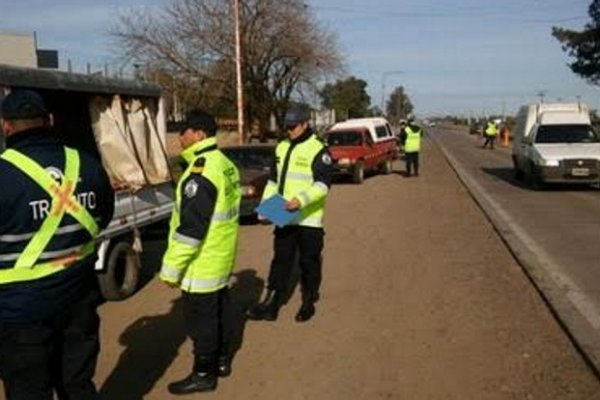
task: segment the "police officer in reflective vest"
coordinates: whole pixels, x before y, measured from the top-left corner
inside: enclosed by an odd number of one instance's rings
[[[494,147],[494,144],[499,132],[498,128],[495,122],[493,121],[488,121],[487,124],[485,131],[485,141],[482,147],[482,148],[486,148],[489,143],[490,147],[493,151]]]
[[[52,400],[54,390],[59,399],[97,399],[97,392],[92,381],[99,349],[97,305],[100,299],[94,268],[96,257],[94,239],[113,217],[114,194],[107,176],[99,160],[86,153],[62,145],[51,129],[51,119],[41,95],[29,90],[14,90],[1,103],[2,130],[6,138],[7,149],[0,156],[0,291],[0,373],[8,400]]]
[[[422,128],[415,123],[413,114],[409,114],[407,117],[407,124],[402,131],[401,136],[401,142],[403,146],[405,155],[406,169],[405,177],[409,177],[414,173],[415,178],[419,176],[419,155],[421,147]]]
[[[229,341],[231,332],[229,311],[228,284],[236,258],[239,224],[239,209],[241,198],[240,178],[237,168],[217,147],[216,137],[217,126],[213,116],[197,111],[190,114],[180,136],[182,147],[182,157],[188,164],[176,187],[176,203],[172,214],[167,250],[164,256],[160,276],[163,281],[182,290],[182,295],[186,333],[193,341],[194,365],[190,374],[184,379],[170,384],[168,388],[171,393],[176,395],[215,390],[217,385],[217,377],[229,376],[231,351]]]
[[[321,256],[324,234],[323,223],[325,200],[331,186],[332,174],[332,162],[327,147],[310,129],[308,114],[301,108],[293,108],[284,115],[288,136],[277,145],[275,163],[271,171],[271,175],[263,194],[263,201],[277,193],[287,199],[286,208],[290,210],[300,210],[300,217],[292,224],[281,228],[276,227],[274,233],[274,256],[271,264],[266,295],[263,301],[248,310],[247,315],[250,319],[272,321],[277,319],[279,310],[289,286],[290,277],[295,261],[299,261],[301,276],[302,304],[294,319],[300,323],[308,320],[315,314],[315,304],[319,298],[319,289],[321,281]]]

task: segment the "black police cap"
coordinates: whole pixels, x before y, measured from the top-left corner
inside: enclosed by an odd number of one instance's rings
[[[284,118],[285,126],[289,128],[295,127],[297,125],[309,121],[310,117],[306,110],[302,107],[296,106],[292,106],[286,113]]]
[[[209,136],[215,136],[218,127],[214,117],[206,112],[200,111],[193,111],[187,114],[182,133],[188,129],[202,130]]]
[[[21,89],[13,91],[5,97],[0,106],[0,113],[3,118],[9,120],[33,119],[47,116],[48,112],[43,99],[39,94],[31,90]]]

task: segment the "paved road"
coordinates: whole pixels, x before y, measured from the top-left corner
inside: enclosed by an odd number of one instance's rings
[[[522,257],[525,265],[553,304],[571,331],[586,349],[600,370],[600,189],[588,186],[553,185],[539,191],[532,190],[525,184],[514,179],[509,149],[498,145],[495,151],[480,148],[481,142],[478,137],[467,135],[465,131],[453,129],[435,129],[431,133],[459,167],[459,173],[470,178],[475,184],[474,191],[484,193],[495,209],[492,218],[504,219],[504,225],[496,225],[512,245],[519,241],[530,250],[515,245],[515,252]]]
[[[294,323],[293,317],[300,303],[296,293],[275,323],[245,322],[242,310],[256,300],[263,285],[271,255],[271,228],[267,226],[243,226],[233,291],[238,319],[237,351],[232,376],[221,381],[217,392],[204,397],[218,399],[324,399],[409,399],[480,400],[529,399],[560,400],[600,399],[600,383],[561,328],[493,228],[435,145],[426,141],[421,178],[403,178],[397,162],[394,175],[369,177],[363,185],[341,184],[334,186],[327,208],[327,227],[323,290],[316,317],[307,324]],[[170,400],[166,384],[187,374],[191,365],[190,345],[182,333],[181,305],[177,293],[154,279],[134,297],[122,303],[106,304],[102,309],[102,351],[96,379],[104,400]],[[164,240],[150,242],[145,264],[148,271],[159,264]]]

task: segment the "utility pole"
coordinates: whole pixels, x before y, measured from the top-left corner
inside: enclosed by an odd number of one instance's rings
[[[382,79],[381,100],[381,108],[382,116],[385,116],[386,111],[385,108],[385,97],[386,77],[389,75],[397,74],[401,74],[405,71],[398,70],[394,70],[392,71],[386,71],[382,73]]]
[[[544,99],[546,94],[546,91],[544,90],[540,90],[537,94],[540,99],[540,103],[544,103]]]
[[[234,0],[235,33],[235,43],[236,55],[235,59],[236,63],[237,98],[238,131],[239,141],[241,145],[245,142],[244,127],[243,93],[242,73],[241,62],[241,48],[240,25],[240,0]]]

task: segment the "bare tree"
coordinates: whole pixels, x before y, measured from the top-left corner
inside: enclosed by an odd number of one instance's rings
[[[171,87],[197,92],[199,96],[178,96],[190,100],[188,107],[200,105],[214,112],[229,114],[235,110],[235,50],[232,2],[220,0],[174,0],[158,12],[135,10],[120,16],[117,23],[111,31],[125,59],[144,66],[149,71],[161,71],[161,75],[171,75],[173,80],[180,83]],[[300,0],[243,0],[241,4],[242,59],[245,97],[245,115],[249,121],[258,121],[261,131],[266,130],[271,112],[280,118],[294,96],[301,86],[312,87],[325,76],[341,71],[342,62],[335,35],[320,25],[309,7]]]

